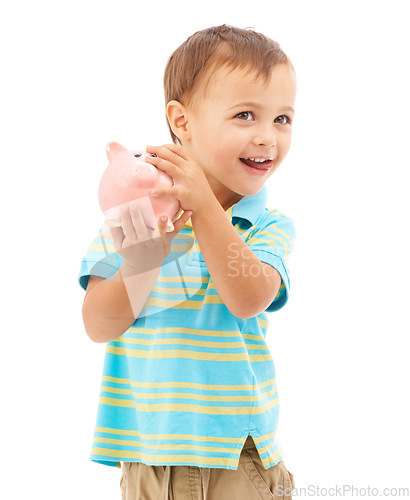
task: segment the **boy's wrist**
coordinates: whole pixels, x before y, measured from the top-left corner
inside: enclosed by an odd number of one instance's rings
[[[147,273],[152,274],[157,273],[159,274],[162,264],[155,266],[151,266],[151,267],[146,264],[138,265],[139,266],[134,266],[126,262],[124,262],[120,268],[120,272],[123,279],[127,278],[138,277],[142,277],[142,275]]]
[[[194,221],[200,219],[204,217],[208,217],[210,212],[215,208],[218,210],[220,207],[223,211],[223,209],[220,204],[215,195],[208,197],[206,204],[205,204],[200,208],[194,211],[191,217],[192,224],[194,224]]]

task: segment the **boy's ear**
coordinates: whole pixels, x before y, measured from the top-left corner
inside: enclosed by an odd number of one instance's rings
[[[188,123],[188,119],[186,109],[183,104],[176,100],[172,100],[168,102],[166,110],[168,120],[171,128],[175,135],[181,140],[186,140],[190,138],[189,128]]]

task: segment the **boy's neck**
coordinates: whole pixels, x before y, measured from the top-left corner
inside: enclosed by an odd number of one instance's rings
[[[233,195],[220,195],[218,196],[214,191],[214,194],[216,198],[222,207],[224,211],[226,211],[233,205],[240,201],[244,196],[234,193],[231,194]]]

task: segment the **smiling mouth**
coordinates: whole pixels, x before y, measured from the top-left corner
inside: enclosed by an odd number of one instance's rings
[[[266,170],[270,168],[272,165],[273,159],[271,158],[262,159],[250,158],[240,158],[240,161],[246,165],[250,167],[262,170]]]

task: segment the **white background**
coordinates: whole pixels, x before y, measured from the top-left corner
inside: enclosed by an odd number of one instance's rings
[[[409,319],[409,203],[409,90],[408,55],[410,43],[405,1],[320,1],[194,2],[86,1],[14,1],[0,11],[1,70],[2,234],[1,423],[2,499],[21,499],[40,494],[42,499],[120,499],[120,470],[89,462],[105,345],[92,343],[85,333],[80,312],[84,293],[77,281],[81,259],[102,221],[97,198],[98,182],[107,163],[104,146],[113,139],[130,148],[171,142],[165,125],[162,78],[166,60],[174,49],[196,30],[225,23],[258,30],[278,41],[296,68],[298,88],[292,147],[281,167],[268,182],[269,204],[293,218],[297,233],[294,252],[290,258],[291,296],[284,309],[270,315],[269,343],[276,364],[281,407],[279,435],[288,469],[294,473],[297,488],[344,486],[387,488],[409,487]]]

